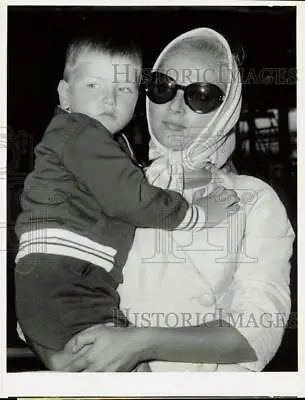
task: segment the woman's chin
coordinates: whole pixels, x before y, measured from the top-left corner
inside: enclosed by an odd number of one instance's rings
[[[176,151],[182,151],[188,148],[191,143],[184,137],[178,137],[180,136],[172,137],[167,137],[165,135],[161,138],[157,138],[160,143],[165,147],[171,150]]]
[[[178,146],[173,146],[171,149],[171,150],[176,151],[183,151],[187,149],[185,148],[189,147],[185,144],[184,145]]]

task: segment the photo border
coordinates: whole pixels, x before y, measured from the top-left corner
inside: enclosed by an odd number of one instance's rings
[[[1,296],[0,302],[2,321],[0,333],[1,346],[0,359],[0,367],[2,372],[0,377],[1,396],[82,396],[86,397],[111,396],[142,396],[162,396],[266,396],[300,396],[305,394],[304,349],[301,338],[305,337],[304,324],[305,296],[304,247],[301,242],[301,238],[305,237],[304,232],[305,211],[302,207],[302,197],[305,197],[304,158],[300,155],[305,148],[304,139],[305,125],[304,121],[305,97],[304,73],[305,69],[305,48],[304,44],[305,32],[305,3],[293,1],[211,1],[206,0],[201,2],[195,1],[188,2],[186,6],[297,6],[297,110],[301,110],[297,114],[298,174],[298,263],[297,267],[298,279],[298,335],[300,339],[298,343],[298,372],[230,373],[171,373],[142,373],[138,374],[122,373],[89,373],[83,374],[51,372],[38,372],[6,373],[6,267],[6,250],[0,250],[0,265],[2,265],[0,281],[2,286],[0,290]],[[0,39],[1,43],[0,84],[0,93],[1,111],[0,127],[7,127],[6,109],[7,89],[6,51],[7,41],[7,6],[24,6],[33,5],[46,6],[61,5],[78,6],[82,5],[115,6],[186,5],[183,1],[167,1],[163,4],[159,1],[118,1],[104,0],[103,3],[97,0],[84,3],[75,1],[21,1],[7,0],[0,3]],[[6,177],[3,173],[6,169],[6,151],[5,138],[2,133],[1,139],[0,154],[1,165],[0,170],[1,219],[6,222]],[[1,243],[1,249],[6,249],[6,244]],[[4,133],[6,128],[1,128]]]

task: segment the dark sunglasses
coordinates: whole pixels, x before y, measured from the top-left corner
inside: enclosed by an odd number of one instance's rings
[[[219,87],[213,84],[200,82],[193,83],[186,86],[178,85],[175,80],[165,74],[158,72],[152,72],[145,83],[145,90],[146,94],[151,101],[157,104],[163,104],[169,102],[175,97],[178,90],[184,90],[184,100],[187,106],[191,107],[191,110],[197,113],[204,114],[208,113],[218,108],[222,103],[224,99],[224,93]]]

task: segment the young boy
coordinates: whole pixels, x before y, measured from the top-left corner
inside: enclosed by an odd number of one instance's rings
[[[68,49],[63,80],[58,85],[60,104],[40,143],[35,149],[36,161],[34,171],[26,178],[22,199],[23,211],[16,222],[16,232],[20,242],[15,273],[17,318],[29,344],[58,351],[77,333],[96,324],[114,322],[125,326],[129,323],[119,309],[119,297],[116,291],[118,284],[122,282],[122,270],[132,243],[136,227],[170,229],[190,229],[205,223],[205,201],[199,200],[197,205],[190,206],[180,194],[150,185],[141,171],[113,138],[114,134],[122,130],[132,118],[138,95],[138,80],[119,72],[120,67],[128,65],[130,71],[139,71],[141,67],[141,56],[133,45],[123,46],[91,39],[80,39],[72,43]],[[230,204],[222,203],[223,209]]]

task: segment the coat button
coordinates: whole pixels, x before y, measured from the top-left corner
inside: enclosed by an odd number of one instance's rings
[[[203,306],[207,306],[205,307],[211,306],[215,304],[215,300],[213,295],[211,294],[204,294],[199,297],[199,303]]]

